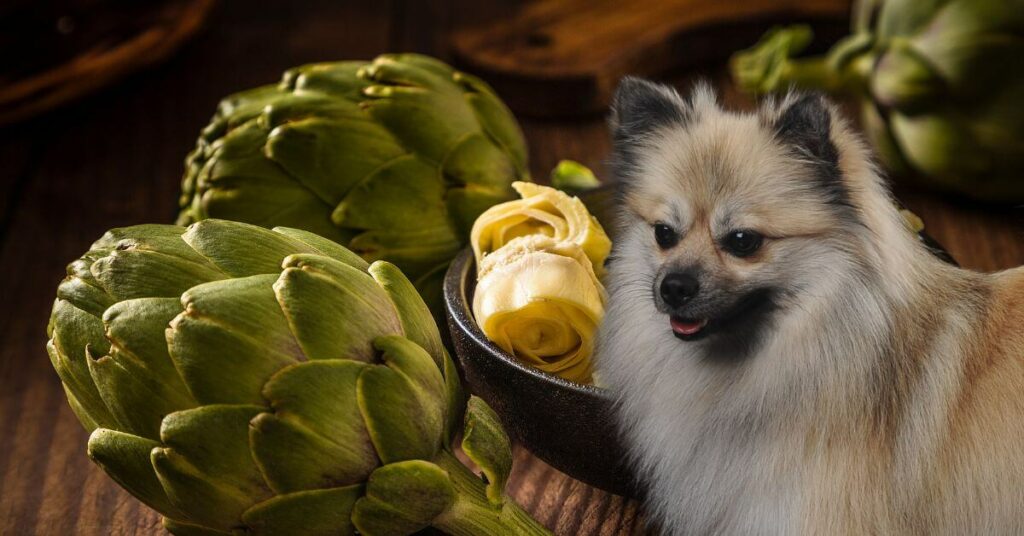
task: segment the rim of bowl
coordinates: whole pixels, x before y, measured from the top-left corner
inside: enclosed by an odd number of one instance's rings
[[[462,250],[453,260],[445,276],[443,287],[445,307],[449,317],[464,334],[493,357],[529,376],[585,396],[595,396],[611,401],[609,390],[597,386],[575,383],[523,363],[492,342],[482,331],[473,316],[466,290],[471,269],[475,267],[475,260],[471,246]]]

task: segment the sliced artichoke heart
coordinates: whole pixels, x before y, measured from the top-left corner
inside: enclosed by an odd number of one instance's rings
[[[476,220],[471,233],[470,240],[479,266],[486,255],[499,249],[511,241],[524,236],[541,235],[550,237],[557,242],[567,242],[579,246],[590,260],[597,274],[603,273],[603,264],[610,251],[611,242],[596,218],[590,215],[582,201],[553,188],[531,183],[515,182],[512,187],[520,194],[521,199],[496,205],[485,212]]]
[[[571,242],[558,242],[547,236],[538,234],[514,239],[495,252],[485,257],[481,263],[473,307],[476,319],[487,337],[503,349],[526,363],[569,380],[584,383],[590,381],[592,372],[591,361],[595,331],[604,313],[605,294],[588,257],[580,246]]]

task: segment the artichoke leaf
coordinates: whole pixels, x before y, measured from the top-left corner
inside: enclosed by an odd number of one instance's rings
[[[224,129],[234,130],[260,116],[267,105],[277,99],[282,92],[277,85],[265,85],[243,91],[237,92],[221,100],[217,106],[216,119],[225,120]],[[216,137],[220,137],[223,133],[217,133]]]
[[[111,344],[111,355],[126,355],[146,369],[145,374],[162,384],[161,391],[185,404],[195,404],[173,362],[168,351],[165,329],[175,317],[182,312],[180,298],[139,298],[115,303],[102,316],[105,335]]]
[[[70,303],[75,307],[82,310],[95,317],[99,318],[108,307],[117,301],[103,289],[98,284],[89,272],[88,279],[75,276],[68,277],[58,286],[57,297]]]
[[[904,113],[914,113],[935,105],[938,99],[942,98],[944,91],[944,85],[934,67],[916,50],[905,41],[896,39],[876,63],[874,75],[871,80],[871,91],[876,101],[884,107],[897,109]]]
[[[351,248],[365,258],[373,261],[386,259],[396,265],[404,274],[421,274],[416,283],[417,288],[422,288],[418,280],[428,278],[429,273],[448,265],[451,258],[463,247],[449,226],[443,227],[424,227],[414,231],[378,230],[366,231],[354,237],[350,243]]]
[[[411,156],[403,156],[390,161],[367,176],[350,190],[344,200],[339,203],[332,216],[333,221],[339,226],[363,229],[414,230],[422,228],[447,226],[445,211],[445,185],[438,178],[438,170]]]
[[[503,199],[507,199],[513,195],[507,178],[520,175],[511,158],[482,133],[471,133],[454,146],[441,166],[444,174],[452,180],[471,188],[488,191],[495,195],[501,195]]]
[[[194,407],[195,403],[186,390],[176,391],[162,382],[160,377],[154,375],[136,360],[115,351],[110,355],[88,360],[90,372],[102,398],[119,425],[118,429],[152,440],[158,439],[161,419],[173,412]]]
[[[204,265],[215,270],[206,259],[182,242],[181,237],[182,228],[176,225],[154,224],[143,224],[128,227],[111,229],[92,245],[91,249],[103,252],[93,260],[98,260],[108,255],[111,250],[128,250],[160,252],[187,260],[200,265]],[[89,258],[88,254],[82,258]],[[221,279],[225,275],[220,274]]]
[[[977,139],[966,125],[969,119],[956,112],[947,104],[941,114],[934,114],[911,116],[895,113],[890,114],[889,122],[892,133],[899,142],[902,153],[905,157],[916,169],[948,187],[953,187],[961,180],[961,176],[979,175],[990,169],[993,163],[989,154],[978,145]]]
[[[83,426],[86,431],[91,433],[101,426],[93,420],[93,418],[77,399],[74,393],[69,389],[68,385],[62,382],[62,387],[67,398],[70,407],[73,413]],[[110,421],[113,422],[113,417]]]
[[[425,88],[455,94],[450,88],[450,81],[454,70],[442,63],[422,55],[410,54],[386,54],[380,56],[359,71],[357,75],[366,80],[382,84],[388,84],[396,86]]]
[[[510,154],[517,170],[517,176],[524,177],[528,176],[527,153],[527,146],[521,130],[512,113],[490,86],[477,77],[464,72],[457,72],[454,76],[455,81],[471,91],[465,97],[476,113],[487,135]]]
[[[480,397],[472,396],[468,399],[465,420],[465,428],[462,443],[462,449],[466,454],[483,472],[487,479],[486,494],[489,501],[495,506],[499,506],[504,502],[503,494],[513,463],[510,441],[496,413]]]
[[[408,153],[397,141],[389,131],[360,111],[360,116],[341,118],[312,117],[287,123],[274,129],[267,140],[267,156],[294,178],[328,204],[335,205],[345,198],[349,191],[386,163]],[[349,147],[347,151],[337,151],[337,147]]]
[[[172,321],[167,336],[169,352],[190,391],[199,403],[264,403],[260,393],[266,381],[278,370],[302,359],[303,353],[291,332],[274,294],[273,285],[277,278],[273,273],[214,282],[194,287],[181,296],[184,311]]]
[[[368,270],[369,264],[365,260],[348,249],[341,246],[334,241],[328,239],[321,235],[305,230],[286,227],[274,227],[273,231],[304,243],[315,250],[317,254],[326,256],[360,270]]]
[[[350,519],[355,503],[363,494],[362,484],[344,487],[308,490],[277,496],[254,506],[243,514],[242,519],[249,531],[262,536],[290,536],[298,533],[307,536],[349,536],[354,534],[354,528]]]
[[[330,218],[332,211],[331,207],[304,188],[270,178],[239,177],[235,176],[222,181],[204,192],[201,198],[202,214],[214,213],[225,219],[248,222],[263,226],[276,226],[301,227],[326,238],[344,243],[354,235],[331,224]],[[182,212],[177,223],[188,225],[206,216],[195,216],[192,211]]]
[[[376,261],[369,268],[370,274],[388,295],[395,307],[405,337],[419,345],[431,355],[439,368],[444,367],[443,358],[445,350],[440,337],[440,333],[428,307],[413,285],[396,266],[385,261]]]
[[[276,274],[281,271],[282,261],[289,255],[299,253],[316,253],[315,249],[300,241],[262,227],[239,222],[220,220],[204,220],[189,226],[181,238],[192,247],[209,259],[228,274],[237,278],[260,274]]]
[[[376,356],[371,342],[375,336],[402,333],[402,328],[393,304],[385,292],[367,273],[327,257],[316,255],[293,255],[286,259],[283,271],[273,287],[291,329],[308,359],[336,359],[341,358],[372,362]]]
[[[304,490],[345,486],[362,482],[379,463],[356,400],[358,377],[370,365],[347,360],[308,361],[283,369],[268,382],[263,393],[273,409],[257,416],[252,422],[251,439],[253,455],[271,487],[278,493],[290,493]]]
[[[444,161],[451,147],[469,133],[481,131],[474,113],[466,106],[461,92],[454,91],[455,85],[436,85],[427,90],[422,87],[397,85],[371,85],[363,90],[365,108],[371,116],[388,128],[408,150],[436,164]],[[385,66],[377,71],[381,79],[374,80],[380,84],[392,83],[382,78],[393,72]]]
[[[249,421],[265,409],[260,406],[214,404],[171,414],[163,421],[160,438],[166,447],[153,449],[151,459],[157,475],[173,504],[186,514],[185,520],[219,530],[229,530],[239,525],[242,513],[253,505],[268,498],[272,495],[250,453],[249,436]]]
[[[432,357],[418,345],[401,336],[375,338],[374,345],[382,354],[381,359],[385,364],[372,367],[360,376],[358,386],[358,403],[378,455],[384,464],[413,459],[431,459],[442,446],[446,416],[444,380]]]
[[[51,314],[51,337],[46,346],[50,360],[64,385],[74,394],[81,408],[87,411],[96,425],[107,428],[116,428],[116,422],[103,401],[92,379],[87,360],[90,359],[90,351],[105,353],[109,350],[109,343],[102,337],[103,327],[100,319],[76,307],[65,300],[56,299]]]
[[[367,63],[362,61],[342,61],[336,62],[308,64],[285,72],[279,88],[283,91],[294,91],[300,94],[326,95],[342,98],[349,101],[358,102],[361,97],[361,91],[370,83],[357,76],[358,71]]]
[[[389,464],[379,468],[371,474],[366,486],[365,495],[356,502],[352,517],[353,524],[364,536],[404,536],[429,526],[436,517],[446,511],[455,501],[456,493],[447,472],[433,463],[421,460],[410,460]]]
[[[160,442],[113,430],[100,428],[93,431],[88,440],[87,455],[97,464],[116,482],[144,503],[166,516],[183,517],[184,515],[169,499],[154,470],[151,460],[151,452],[162,446]]]
[[[466,394],[462,388],[460,378],[455,364],[452,358],[445,351],[444,358],[443,372],[445,383],[445,390],[447,414],[447,418],[443,435],[445,441],[451,440],[457,430],[459,425],[462,421],[466,404]]]
[[[237,532],[233,530],[231,531],[225,531],[217,530],[206,527],[164,517],[162,523],[165,529],[174,536],[237,536]]]
[[[144,249],[135,249],[130,243],[123,246],[91,265],[93,274],[107,292],[118,300],[149,297],[174,297],[197,285],[211,281],[225,279],[224,273],[207,263],[197,263],[176,254]]]
[[[449,65],[431,56],[414,53],[390,53],[379,56],[381,62],[396,62],[405,63],[433,73],[441,79],[451,78],[456,71]]]

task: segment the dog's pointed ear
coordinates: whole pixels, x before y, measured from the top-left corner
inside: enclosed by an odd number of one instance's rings
[[[838,152],[831,138],[832,113],[824,96],[816,93],[798,95],[794,100],[786,105],[774,124],[775,133],[779,140],[796,149],[804,155],[838,169]]]
[[[687,106],[685,102],[675,90],[668,86],[633,76],[627,76],[620,81],[612,101],[612,114],[610,122],[615,143],[642,137],[660,127],[676,122],[685,122]]]
[[[685,124],[688,113],[688,105],[676,91],[668,86],[635,77],[626,77],[621,80],[613,98],[610,122],[613,143],[610,167],[618,185],[618,191],[622,195],[630,178],[637,173],[638,164],[644,141],[650,134],[659,128],[674,124]]]
[[[807,159],[817,170],[816,175],[826,195],[831,202],[848,203],[848,196],[841,177],[838,149],[832,139],[832,111],[825,97],[819,93],[800,94],[784,102],[784,108],[774,123],[774,131],[777,138],[784,144],[792,148],[802,157]]]

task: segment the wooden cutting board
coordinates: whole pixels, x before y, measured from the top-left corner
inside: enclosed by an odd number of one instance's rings
[[[453,54],[457,63],[491,83],[515,112],[537,116],[574,116],[605,110],[618,79],[627,74],[655,76],[711,60],[716,60],[755,43],[759,35],[774,24],[808,22],[830,34],[844,31],[850,8],[850,0],[542,0],[525,5],[514,17],[456,32],[452,38]]]

